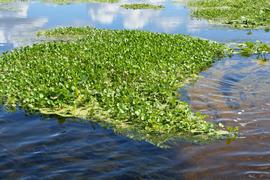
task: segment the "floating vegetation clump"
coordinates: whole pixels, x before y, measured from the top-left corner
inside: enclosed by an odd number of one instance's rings
[[[194,138],[198,140],[211,140],[219,137],[226,132],[219,130],[214,124],[206,122],[203,116],[198,113],[193,113],[187,104],[179,100],[178,90],[190,80],[195,78],[199,73],[209,67],[216,60],[224,56],[224,46],[220,44],[187,36],[163,34],[139,31],[117,30],[103,30],[88,28],[61,28],[41,33],[45,35],[59,37],[77,35],[84,35],[84,37],[76,40],[66,42],[62,41],[39,44],[14,50],[9,53],[4,53],[0,58],[0,96],[3,104],[7,106],[19,106],[29,111],[36,111],[46,114],[55,114],[65,117],[78,117],[90,119],[113,128],[117,132],[122,133],[130,137],[150,142],[159,145],[169,139],[177,137]]]
[[[245,42],[238,45],[238,46],[240,49],[240,54],[247,57],[254,55],[258,56],[257,57],[257,60],[263,61],[267,61],[267,55],[270,54],[270,46],[267,44],[260,42],[262,41],[257,41],[255,42]]]
[[[7,3],[14,2],[14,0],[0,0],[0,3]]]
[[[144,3],[140,4],[124,4],[120,6],[126,9],[152,9],[157,10],[162,9],[165,7],[161,5],[146,4]]]
[[[65,4],[80,3],[96,2],[97,3],[116,3],[120,1],[121,0],[40,0],[41,2],[45,2],[57,4]],[[0,3],[5,3],[18,2],[20,1],[12,0],[0,0]]]
[[[229,25],[233,26],[237,28],[269,28],[270,24],[270,0],[213,0],[193,0],[188,3],[188,6],[192,8],[194,16],[198,18],[204,18],[212,21],[216,23],[220,23]]]
[[[43,0],[41,1],[50,3],[59,4],[64,4],[62,5],[66,4],[79,3],[88,3],[92,2],[101,3],[116,3],[120,1],[118,0]]]

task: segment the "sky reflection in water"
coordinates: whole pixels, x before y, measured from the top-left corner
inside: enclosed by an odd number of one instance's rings
[[[27,2],[19,2],[8,4],[4,4],[2,11],[0,8],[0,51],[9,50],[15,47],[31,44],[31,43],[35,42],[35,32],[39,30],[62,26],[90,26],[98,28],[115,29],[136,29],[156,32],[175,33],[179,33],[191,35],[218,41],[226,42],[237,41],[263,39],[268,42],[270,41],[270,37],[265,35],[262,31],[255,31],[252,36],[247,35],[247,31],[230,30],[226,27],[208,25],[207,21],[194,19],[189,16],[189,10],[180,4],[168,2],[169,1],[159,1],[154,3],[163,4],[166,8],[163,10],[129,10],[121,8],[120,5],[125,2],[110,4],[103,3],[73,4],[66,5],[44,4],[37,2]]]

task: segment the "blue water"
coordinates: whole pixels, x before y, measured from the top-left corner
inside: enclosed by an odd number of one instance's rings
[[[111,129],[107,129],[89,121],[77,119],[64,119],[57,117],[28,114],[21,110],[14,112],[7,112],[2,109],[0,111],[0,179],[250,179],[257,178],[270,179],[270,95],[270,67],[269,63],[262,64],[252,58],[245,58],[237,56],[216,62],[212,68],[202,73],[199,80],[181,90],[183,100],[189,102],[194,111],[199,111],[209,116],[208,121],[221,122],[227,125],[239,126],[240,138],[228,145],[225,140],[216,142],[211,144],[201,145],[181,141],[175,142],[170,149],[162,149],[145,142],[135,141],[114,133]],[[82,3],[63,5],[33,1],[22,1],[0,4],[0,52],[11,50],[15,48],[40,42],[35,33],[40,30],[63,26],[90,26],[98,28],[115,29],[136,29],[157,32],[185,34],[226,43],[260,40],[269,44],[270,40],[269,34],[260,29],[252,31],[252,35],[248,35],[249,30],[237,30],[218,25],[211,25],[207,21],[194,19],[190,15],[190,11],[183,4],[170,1],[146,1],[166,6],[164,10],[127,10],[120,7],[121,3],[132,2],[125,0],[116,4]]]
[[[210,25],[204,20],[197,20],[191,17],[190,18],[189,9],[178,3],[173,3],[170,1],[166,1],[158,4],[163,4],[166,8],[160,11],[154,10],[127,10],[120,7],[122,3],[110,4],[102,4],[98,3],[59,5],[49,3],[45,4],[40,2],[23,1],[4,5],[12,10],[0,10],[0,46],[1,51],[8,50],[19,46],[31,44],[35,41],[35,31],[62,26],[90,26],[98,28],[115,29],[136,29],[156,32],[175,33],[181,33],[222,42],[231,42],[263,40],[265,42],[270,42],[270,36],[262,30],[253,31],[252,35],[247,34],[248,30],[233,30],[225,27],[214,25]]]
[[[4,179],[8,178],[13,179],[18,178],[33,179],[42,178],[46,179],[55,178],[68,179],[77,177],[86,178],[120,178],[120,179],[141,177],[146,178],[157,178],[161,179],[167,176],[181,177],[181,173],[177,173],[171,170],[167,170],[169,166],[183,167],[187,167],[189,163],[185,163],[181,160],[175,162],[176,152],[169,150],[163,150],[147,143],[134,141],[116,134],[109,130],[105,130],[96,124],[76,119],[58,120],[52,117],[42,117],[38,115],[33,115],[27,116],[22,110],[15,113],[7,113],[0,110],[0,138],[0,178]],[[142,151],[144,155],[141,156]]]

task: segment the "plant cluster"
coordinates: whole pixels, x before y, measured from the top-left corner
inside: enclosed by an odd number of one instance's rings
[[[116,3],[120,1],[118,0],[43,0],[41,1],[50,3],[59,4],[64,4],[79,3],[89,3],[87,2],[91,3],[89,2],[105,3]]]
[[[0,58],[0,92],[1,102],[7,106],[19,106],[29,111],[36,111],[46,114],[55,114],[65,117],[76,117],[87,118],[113,128],[115,131],[136,139],[144,140],[159,145],[171,138],[178,137],[194,138],[198,140],[208,140],[219,137],[225,133],[212,123],[206,122],[201,114],[192,112],[188,104],[179,100],[177,90],[187,83],[189,79],[194,79],[199,73],[209,67],[216,60],[224,56],[224,45],[209,41],[182,35],[172,35],[130,30],[102,30],[85,27],[86,28],[61,28],[41,33],[47,36],[65,37],[75,35],[85,35],[77,40],[51,42],[15,49],[11,52],[3,54]]]
[[[125,4],[121,5],[122,8],[129,9],[152,9],[156,10],[163,9],[164,7],[163,5],[159,5],[147,4],[144,3],[140,4]]]
[[[15,0],[0,0],[0,3],[6,3],[13,2]]]
[[[40,0],[41,2],[45,2],[57,4],[64,4],[79,3],[97,2],[98,3],[116,3],[120,1],[118,0]],[[0,3],[5,3],[16,2],[16,0],[0,0]]]
[[[269,54],[270,52],[270,46],[267,44],[260,42],[262,41],[257,41],[255,42],[246,42],[239,44],[240,52],[241,55],[248,57],[254,55],[256,55],[258,60],[267,61],[267,54]]]
[[[257,1],[251,0],[193,0],[188,2],[188,6],[192,8],[193,12],[192,13],[194,17],[200,18],[204,18],[213,21],[213,22],[225,24],[233,26],[237,28],[264,28],[269,29],[270,21],[270,0],[255,0]]]

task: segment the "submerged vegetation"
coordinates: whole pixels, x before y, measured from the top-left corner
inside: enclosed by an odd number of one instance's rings
[[[226,24],[233,26],[237,28],[269,28],[270,24],[270,0],[213,0],[191,0],[187,5],[192,8],[193,12],[193,16],[200,18],[204,18],[212,21],[216,23]]]
[[[120,6],[126,9],[152,9],[157,10],[162,9],[165,7],[161,5],[146,4],[144,3],[140,4],[124,4]]]
[[[218,126],[205,121],[203,116],[198,113],[193,113],[187,104],[179,100],[177,90],[191,80],[208,67],[216,60],[224,56],[224,45],[183,35],[171,35],[139,31],[117,30],[102,30],[90,28],[61,28],[41,33],[43,35],[61,37],[74,35],[80,37],[85,36],[76,40],[65,42],[66,41],[49,42],[13,50],[9,53],[4,53],[0,58],[0,95],[2,103],[9,107],[17,105],[29,111],[36,111],[46,114],[55,114],[65,117],[78,117],[90,119],[111,127],[116,131],[130,137],[150,142],[159,145],[169,139],[177,137],[194,138],[198,140],[209,140],[221,137],[226,131],[218,130]]]

